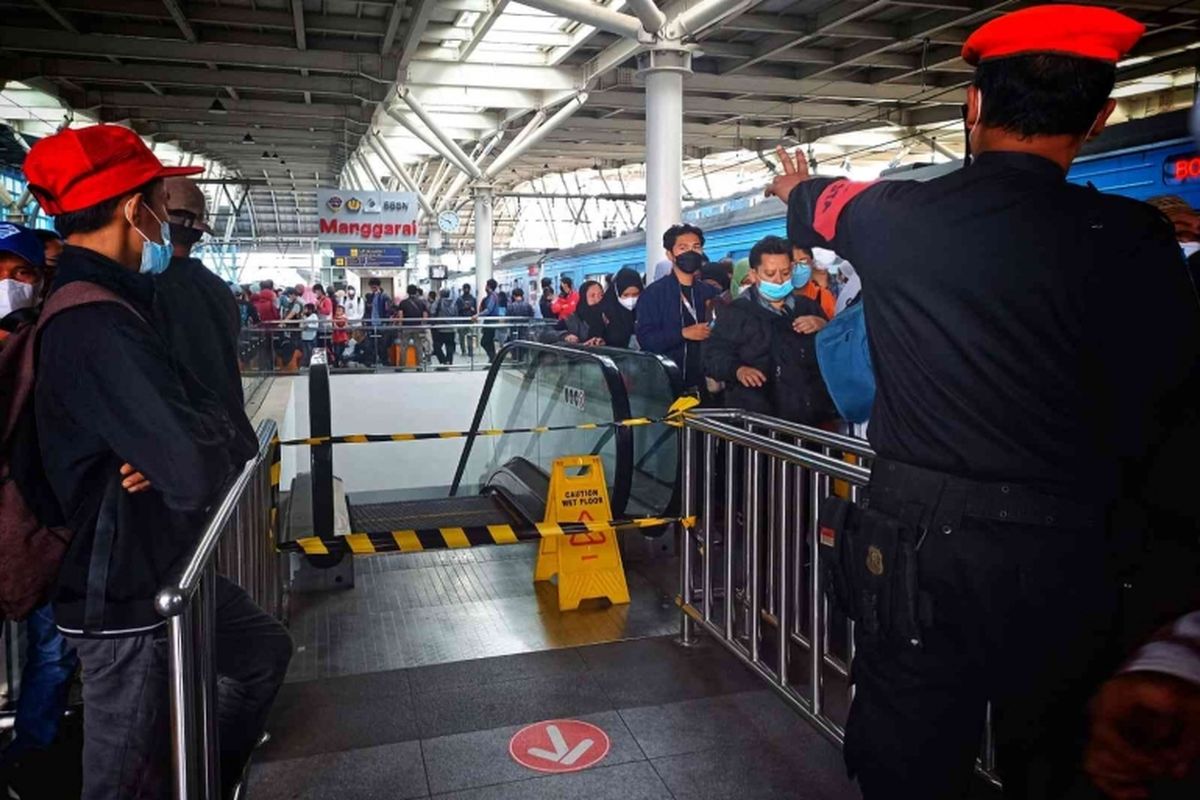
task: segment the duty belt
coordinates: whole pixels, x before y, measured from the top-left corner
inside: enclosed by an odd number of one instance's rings
[[[910,518],[918,517],[923,526],[951,528],[966,516],[1029,525],[1069,528],[1093,528],[1105,525],[1107,513],[1105,507],[1045,493],[1016,483],[979,481],[880,458],[873,464],[868,493],[869,505]]]

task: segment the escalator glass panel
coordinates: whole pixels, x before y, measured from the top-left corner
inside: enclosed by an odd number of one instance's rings
[[[612,362],[595,355],[563,348],[523,344],[507,347],[496,355],[501,361],[481,409],[479,430],[568,426],[610,423],[626,413],[628,405]],[[622,492],[616,476],[629,473],[618,468],[622,437],[629,433],[604,427],[591,430],[576,429],[538,434],[510,434],[500,437],[479,436],[468,442],[469,448],[457,493],[461,496],[480,493],[493,473],[515,459],[522,459],[548,474],[555,459],[570,455],[601,455],[614,507],[627,491]],[[625,444],[627,459],[628,439]]]

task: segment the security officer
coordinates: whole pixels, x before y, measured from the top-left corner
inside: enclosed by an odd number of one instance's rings
[[[1132,498],[1150,498],[1144,480],[1194,402],[1195,368],[1200,350],[1200,315],[1169,225],[1150,206],[1066,182],[1065,173],[1084,142],[1100,133],[1114,108],[1115,64],[1143,35],[1142,24],[1104,8],[1057,5],[1027,8],[990,21],[968,38],[961,54],[977,70],[967,93],[966,122],[973,163],[936,180],[863,183],[808,176],[804,161],[785,158],[785,171],[767,191],[789,203],[789,235],[795,244],[828,246],[854,264],[864,283],[865,313],[877,384],[869,438],[878,454],[862,519],[873,513],[865,580],[898,578],[862,600],[879,602],[884,625],[869,637],[860,623],[844,757],[868,800],[961,798],[967,793],[989,701],[993,704],[1000,771],[1008,798],[1091,797],[1079,771],[1086,702],[1115,658],[1112,646],[1120,588],[1111,559],[1114,510]],[[1136,263],[1150,282],[1163,288],[1159,306],[1131,327],[1111,311],[1127,263]],[[916,568],[906,583],[881,556],[908,543]],[[1175,508],[1195,532],[1196,508]]]

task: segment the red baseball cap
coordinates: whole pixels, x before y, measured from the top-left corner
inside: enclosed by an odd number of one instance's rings
[[[84,209],[129,192],[155,179],[198,174],[204,171],[202,167],[168,167],[163,165],[135,132],[121,126],[101,124],[77,129],[68,128],[36,142],[26,156],[23,168],[30,190],[46,213],[52,216]]]
[[[988,22],[972,33],[963,45],[962,57],[968,64],[976,65],[983,61],[1011,56],[1039,53],[1055,54],[1097,60],[1114,64],[1137,43],[1146,30],[1144,25],[1125,15],[1107,8],[1063,4],[1030,7],[1009,13]]]

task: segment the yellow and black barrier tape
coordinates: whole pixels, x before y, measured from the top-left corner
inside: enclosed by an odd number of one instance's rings
[[[477,431],[452,431],[384,434],[355,434],[336,436],[310,437],[279,441],[280,446],[310,446],[332,444],[353,444],[418,441],[465,438],[470,436],[489,437],[517,434],[541,434],[577,430],[597,430],[606,428],[635,427],[657,424],[681,425],[686,412],[699,403],[698,399],[693,397],[682,397],[675,401],[669,409],[667,415],[658,418],[638,417],[608,422],[586,423],[571,425],[543,426],[502,429],[481,429]]]
[[[510,544],[558,536],[573,536],[650,528],[679,522],[690,528],[695,524],[695,517],[648,517],[623,520],[570,523],[541,523],[525,527],[498,525],[436,528],[352,533],[334,537],[304,537],[277,545],[278,552],[297,552],[309,555],[324,555],[348,552],[354,555],[370,555],[394,552],[418,552],[427,550],[468,548],[477,546]]]

